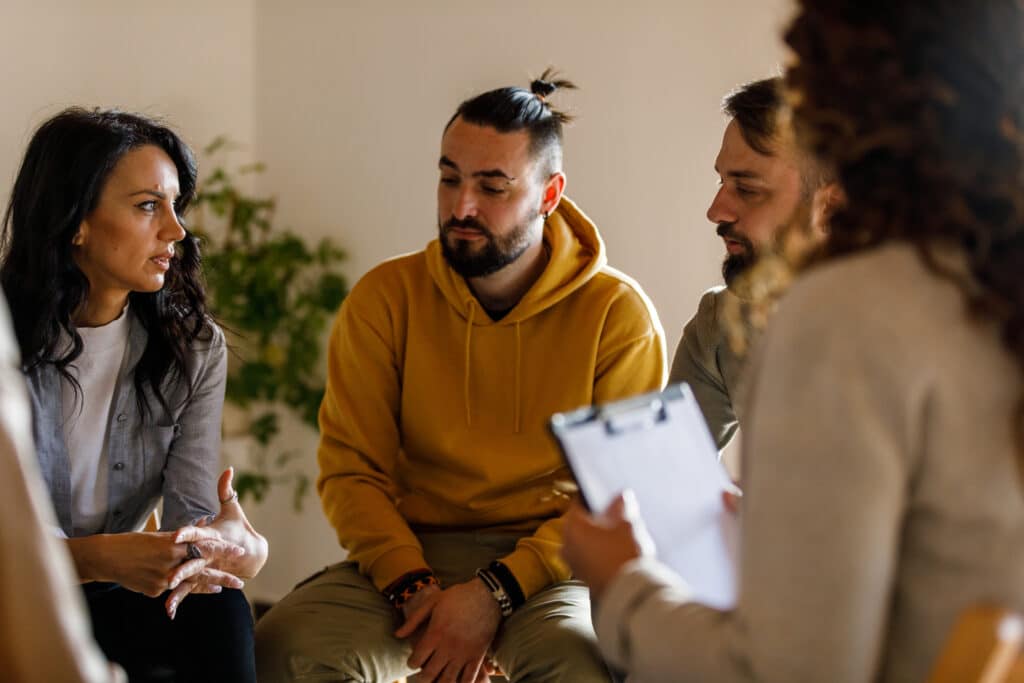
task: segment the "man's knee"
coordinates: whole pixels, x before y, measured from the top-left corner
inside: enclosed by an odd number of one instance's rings
[[[304,659],[307,655],[306,650],[310,643],[302,619],[290,619],[288,614],[271,609],[256,625],[255,634],[257,673],[257,680],[269,683],[282,683],[295,680],[297,672],[293,666],[293,661]]]
[[[257,677],[260,682],[310,681],[325,680],[365,683],[394,680],[405,673],[391,674],[397,667],[402,667],[408,655],[405,644],[393,638],[391,622],[366,614],[354,614],[342,609],[335,614],[312,614],[305,610],[280,605],[267,613],[256,625],[256,647]]]
[[[612,678],[598,650],[595,636],[588,618],[562,618],[554,617],[519,625],[527,632],[517,634],[501,643],[497,652],[499,663],[507,662],[509,679],[515,683],[543,683],[567,680],[582,683],[608,683]]]

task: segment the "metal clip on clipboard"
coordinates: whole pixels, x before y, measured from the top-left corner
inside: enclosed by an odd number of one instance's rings
[[[598,418],[604,422],[605,429],[609,436],[625,433],[640,429],[649,429],[668,418],[664,403],[660,397],[653,397],[636,406],[612,405],[600,410]]]
[[[550,419],[550,427],[559,443],[569,431],[586,423],[599,422],[603,424],[606,434],[610,436],[652,428],[669,420],[668,406],[672,401],[692,399],[692,395],[682,389],[682,385],[673,385],[660,392],[654,392],[596,407],[588,407],[565,413],[557,413]]]

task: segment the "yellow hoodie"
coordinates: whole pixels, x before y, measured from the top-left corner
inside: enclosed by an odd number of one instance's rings
[[[351,558],[380,590],[408,571],[428,566],[414,531],[475,529],[522,534],[515,550],[503,559],[527,597],[551,583],[569,578],[569,571],[559,557],[560,517],[568,503],[556,490],[572,480],[545,425],[551,414],[661,388],[666,370],[663,330],[650,302],[635,281],[607,266],[603,244],[592,222],[565,197],[545,224],[544,239],[550,258],[545,271],[512,311],[495,323],[483,310],[463,279],[446,264],[437,239],[420,252],[386,261],[359,280],[339,310],[329,344],[327,391],[321,408],[318,488],[326,514]]]

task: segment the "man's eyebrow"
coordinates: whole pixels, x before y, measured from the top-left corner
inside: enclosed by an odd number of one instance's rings
[[[473,173],[473,177],[500,178],[507,180],[509,182],[513,182],[517,179],[509,175],[499,169],[490,169]]]
[[[488,169],[472,173],[472,177],[495,178],[505,179],[509,182],[514,182],[516,178],[499,169]],[[457,172],[460,170],[457,164],[445,156],[442,156],[439,161],[439,166],[449,168]]]
[[[728,171],[726,175],[732,178],[761,180],[763,177],[762,175],[753,171],[743,170],[735,170],[733,171]]]
[[[738,170],[729,170],[724,173],[725,177],[736,179],[746,179],[762,181],[764,180],[763,175],[753,171],[740,169]],[[716,164],[714,169],[717,174],[723,175]]]

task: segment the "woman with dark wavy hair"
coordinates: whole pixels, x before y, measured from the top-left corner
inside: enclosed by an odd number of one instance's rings
[[[191,151],[173,131],[145,117],[114,111],[68,109],[44,123],[33,136],[16,180],[4,221],[0,281],[8,298],[32,402],[37,454],[63,536],[82,581],[97,638],[108,657],[124,666],[133,680],[254,680],[252,622],[241,579],[254,576],[266,560],[267,543],[248,523],[232,491],[230,470],[218,482],[220,419],[226,374],[225,337],[206,312],[197,240],[183,227],[181,218],[196,191],[196,165]],[[142,530],[162,498],[162,531]]]
[[[847,204],[833,216],[827,248],[784,296],[753,359],[744,460],[739,604],[727,612],[692,603],[685,580],[638,552],[632,517],[620,503],[599,520],[574,511],[565,525],[566,558],[597,595],[597,631],[607,657],[641,681],[758,681],[843,683],[925,681],[960,611],[984,601],[1024,609],[1024,103],[1024,11],[1019,0],[803,0],[785,38],[797,57],[787,73],[797,138],[838,174]]]

